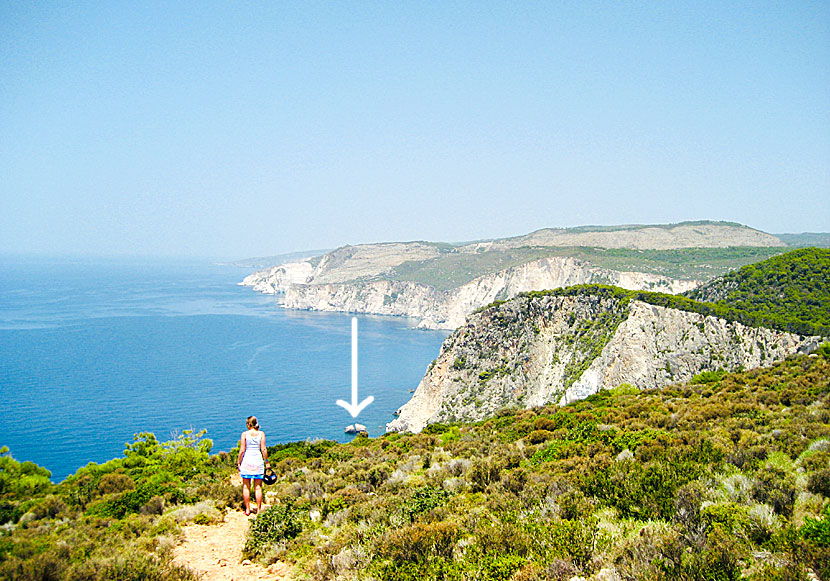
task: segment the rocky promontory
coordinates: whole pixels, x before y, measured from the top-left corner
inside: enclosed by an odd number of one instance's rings
[[[688,380],[702,371],[766,366],[795,353],[810,351],[819,345],[821,337],[806,337],[771,329],[745,326],[741,323],[632,299],[624,293],[600,287],[574,293],[531,293],[487,308],[470,316],[466,323],[445,340],[440,354],[421,381],[411,400],[399,410],[399,417],[387,425],[387,431],[421,431],[429,422],[478,421],[505,407],[531,408],[551,403],[564,404],[587,397],[603,389],[627,384],[642,390]]]
[[[417,318],[422,328],[454,329],[463,324],[467,314],[489,302],[510,298],[522,292],[582,284],[610,284],[633,290],[651,290],[672,293],[684,292],[721,273],[700,259],[691,257],[689,250],[708,248],[725,255],[743,248],[764,248],[773,252],[785,244],[776,237],[742,225],[722,222],[686,222],[681,224],[544,229],[522,236],[457,244],[444,244],[425,242],[399,242],[345,246],[319,256],[274,266],[248,275],[241,284],[260,292],[282,295],[279,302],[286,308],[403,316]],[[680,272],[675,266],[683,261],[694,266],[689,272]],[[613,260],[621,252],[628,253],[626,260]]]

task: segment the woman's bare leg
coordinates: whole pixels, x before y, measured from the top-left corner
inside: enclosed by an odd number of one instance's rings
[[[243,498],[245,506],[245,514],[249,515],[251,511],[250,500],[250,491],[251,479],[243,478]]]
[[[257,514],[261,513],[262,498],[263,500],[262,480],[260,479],[254,480],[256,503],[257,501]]]

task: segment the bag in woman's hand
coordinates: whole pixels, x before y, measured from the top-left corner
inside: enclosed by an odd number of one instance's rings
[[[275,472],[269,467],[265,472],[263,476],[263,480],[264,484],[269,485],[275,484],[277,480],[277,476]]]

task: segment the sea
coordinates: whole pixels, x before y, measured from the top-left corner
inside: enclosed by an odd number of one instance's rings
[[[256,415],[269,444],[322,439],[348,441],[344,428],[356,421],[366,426],[372,438],[383,434],[385,425],[409,398],[432,360],[437,357],[446,332],[418,330],[413,319],[358,315],[358,388],[360,400],[373,395],[374,401],[355,419],[335,401],[351,399],[351,314],[286,310],[279,306],[277,297],[236,285],[251,270],[197,260],[0,257],[0,442],[17,461],[31,461],[52,471],[52,482],[59,482],[89,462],[101,463],[120,456],[136,434],[152,431],[160,442],[174,439],[185,430],[207,430],[205,437],[213,440],[213,453],[235,447],[249,415]]]

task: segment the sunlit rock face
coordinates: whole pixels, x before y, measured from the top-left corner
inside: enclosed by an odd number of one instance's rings
[[[588,247],[602,249],[660,250],[686,248],[777,247],[786,245],[776,237],[739,224],[701,221],[675,224],[543,229],[522,236],[453,245],[424,242],[396,242],[345,246],[317,257],[272,267],[250,275],[241,283],[260,292],[278,294],[280,303],[287,308],[404,316],[418,318],[420,327],[452,330],[463,324],[467,315],[483,305],[513,297],[522,292],[590,283],[610,284],[633,290],[651,290],[675,294],[696,288],[702,281],[674,279],[649,273],[615,271],[565,256],[553,256],[557,247]],[[465,275],[467,267],[476,261],[471,257],[490,252],[505,253],[527,248],[550,248],[551,256],[483,275],[470,281]],[[415,268],[449,253],[459,258],[447,272],[437,272],[440,289],[396,275],[396,269]],[[460,284],[452,284],[457,275]]]
[[[429,422],[476,421],[491,416],[502,407],[534,407],[550,404],[564,404],[590,396],[600,390],[628,384],[643,390],[689,380],[701,371],[766,366],[795,353],[813,350],[820,342],[820,337],[805,337],[770,329],[748,327],[736,322],[620,298],[586,294],[573,296],[520,297],[474,314],[445,341],[440,354],[421,381],[410,401],[398,411],[398,417],[387,425],[387,430],[420,432]]]
[[[587,283],[610,284],[633,290],[651,290],[674,294],[687,291],[699,285],[699,281],[684,281],[647,273],[615,271],[598,267],[576,259],[564,257],[552,257],[534,261],[481,277],[450,291],[438,291],[430,286],[418,283],[386,280],[366,282],[357,281],[346,283],[315,283],[314,269],[309,263],[289,264],[255,273],[246,278],[242,283],[262,292],[283,293],[282,304],[287,308],[403,316],[417,318],[421,328],[454,329],[463,324],[467,315],[478,308],[494,301],[513,297],[522,292],[555,288]]]

